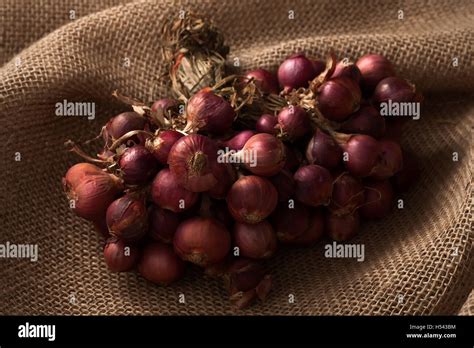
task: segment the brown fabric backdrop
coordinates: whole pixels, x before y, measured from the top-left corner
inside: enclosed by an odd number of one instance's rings
[[[207,14],[223,30],[231,47],[231,58],[238,56],[244,69],[259,66],[274,68],[290,53],[303,50],[312,55],[322,56],[332,47],[340,57],[355,58],[370,51],[385,54],[393,61],[402,75],[408,77],[424,92],[426,99],[421,120],[410,122],[404,141],[406,147],[418,153],[424,171],[415,189],[405,196],[405,209],[396,211],[383,221],[367,224],[354,242],[366,244],[366,261],[361,263],[351,260],[331,260],[323,257],[323,243],[311,249],[282,250],[271,264],[275,280],[275,288],[268,302],[253,307],[242,314],[457,314],[473,287],[473,150],[472,133],[474,109],[473,35],[474,5],[473,1],[249,1],[141,1],[130,3],[126,1],[26,1],[2,0],[0,4],[2,43],[0,60],[5,63],[0,70],[1,170],[4,175],[0,190],[0,243],[38,243],[40,259],[35,263],[24,260],[0,259],[0,314],[229,314],[233,312],[218,281],[203,279],[196,270],[190,270],[187,277],[173,286],[162,288],[148,283],[135,273],[109,274],[102,259],[99,239],[89,225],[72,214],[61,191],[60,179],[70,165],[80,160],[65,151],[62,144],[66,139],[85,140],[95,135],[107,118],[124,108],[110,97],[114,89],[149,102],[167,94],[165,86],[156,78],[166,70],[159,58],[159,27],[164,18],[176,17],[180,9]],[[97,102],[97,119],[58,117],[54,115],[54,104],[61,100]],[[177,298],[181,292],[186,295],[186,304],[179,304]],[[69,20],[70,9],[76,9],[77,20]],[[14,152],[21,152],[22,161],[14,162]],[[295,10],[295,20],[288,20],[288,10]],[[459,161],[452,162],[452,152],[459,152]],[[288,303],[288,294],[295,295],[295,304]],[[404,10],[404,20],[398,20],[398,10]],[[460,65],[453,68],[452,61],[457,56]],[[130,67],[123,66],[124,58],[130,58]]]

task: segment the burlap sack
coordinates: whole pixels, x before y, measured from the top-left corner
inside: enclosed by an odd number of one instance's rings
[[[124,108],[110,96],[114,88],[148,102],[167,94],[166,86],[157,78],[166,71],[157,53],[160,46],[159,27],[163,19],[178,15],[178,10],[190,10],[208,15],[224,32],[231,47],[231,59],[238,56],[243,69],[260,66],[274,69],[288,54],[302,50],[321,58],[332,47],[340,57],[354,58],[369,52],[384,53],[395,63],[400,74],[409,78],[424,92],[426,99],[421,120],[410,122],[403,145],[419,154],[423,171],[419,183],[404,199],[405,207],[380,222],[367,224],[354,242],[365,244],[366,258],[364,262],[323,258],[323,242],[311,249],[282,250],[271,264],[276,286],[269,301],[246,310],[243,314],[456,314],[472,289],[473,199],[472,181],[473,159],[472,129],[474,114],[472,94],[474,85],[472,28],[474,3],[470,1],[371,1],[143,1],[110,7],[126,1],[4,1],[1,5],[2,63],[6,62],[0,70],[1,158],[0,213],[1,222],[0,243],[38,243],[40,259],[36,263],[25,260],[0,259],[0,314],[233,314],[219,281],[203,279],[198,271],[191,270],[185,279],[166,289],[149,284],[135,273],[115,274],[108,272],[102,258],[99,238],[90,226],[70,212],[61,190],[60,178],[78,158],[64,150],[63,144],[66,139],[85,140],[94,136],[108,117]],[[55,103],[63,100],[96,102],[99,109],[95,120],[54,116]],[[181,293],[186,295],[186,304],[180,304],[177,297]],[[16,152],[21,153],[21,162],[14,161]],[[70,20],[70,10],[75,10],[76,19]],[[453,152],[458,152],[459,160],[453,162]],[[295,303],[289,303],[289,294],[294,294]],[[296,19],[287,19],[291,9]]]

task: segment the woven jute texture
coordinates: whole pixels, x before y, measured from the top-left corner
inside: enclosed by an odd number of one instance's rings
[[[167,288],[152,285],[135,273],[115,274],[108,272],[102,259],[100,239],[88,224],[70,212],[59,181],[69,167],[80,159],[65,151],[63,144],[66,139],[81,141],[94,137],[109,116],[126,109],[110,96],[113,89],[148,102],[168,94],[165,82],[157,78],[166,71],[166,64],[159,59],[160,38],[159,28],[164,19],[178,16],[179,9],[204,14],[223,30],[231,49],[230,60],[238,57],[243,70],[259,66],[274,69],[290,53],[301,51],[322,58],[331,48],[341,57],[355,58],[369,52],[382,53],[394,62],[400,74],[412,80],[426,97],[420,120],[409,122],[403,145],[418,154],[423,172],[415,188],[403,197],[404,205],[382,221],[366,224],[354,243],[365,244],[365,261],[324,258],[324,241],[311,249],[282,249],[270,264],[276,285],[267,303],[254,306],[240,314],[304,315],[391,314],[457,314],[471,291],[473,283],[473,145],[474,93],[473,46],[474,2],[470,1],[195,1],[144,2],[108,1],[0,1],[1,48],[0,93],[1,182],[0,187],[0,243],[38,244],[39,260],[0,259],[0,314],[234,314],[219,281],[206,279],[196,270],[189,270],[186,278]],[[96,120],[55,116],[55,104],[64,100],[96,102]],[[186,304],[178,303],[178,294],[185,294]],[[76,9],[77,18],[69,19],[71,9]],[[289,11],[294,11],[294,19],[288,19]],[[290,293],[294,296],[294,304],[288,301]],[[22,161],[14,161],[19,152]]]

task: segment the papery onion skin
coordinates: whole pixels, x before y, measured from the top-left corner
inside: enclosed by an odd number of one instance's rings
[[[168,158],[169,153],[172,147],[176,142],[179,138],[183,137],[183,134],[174,130],[163,130],[158,133],[155,137],[147,139],[146,143],[146,147],[158,161],[160,164],[165,165],[167,164]]]
[[[371,174],[379,159],[381,151],[380,146],[376,139],[366,135],[354,135],[344,144],[342,145],[343,149],[347,154],[347,159],[344,163],[349,172],[356,177],[365,177],[371,175]]]
[[[351,214],[364,203],[364,187],[359,179],[353,177],[347,173],[343,173],[336,178],[333,184],[333,188],[331,200],[329,207],[333,215],[347,215]]]
[[[359,69],[355,64],[351,63],[347,63],[343,61],[340,61],[336,66],[331,78],[340,77],[345,77],[349,78],[353,80],[358,84],[360,83],[361,77],[361,73]]]
[[[103,133],[103,137],[107,145],[111,145],[113,141],[118,139],[127,133],[134,130],[144,130],[146,123],[146,119],[135,112],[123,112],[112,118],[108,121],[106,125]],[[136,140],[138,138],[131,138]]]
[[[414,86],[409,83],[405,80],[398,77],[391,76],[384,79],[379,82],[376,87],[373,94],[373,101],[379,104],[390,100],[395,103],[406,102],[411,102],[415,101],[416,96],[416,91]]]
[[[278,123],[278,118],[272,115],[268,114],[264,114],[257,120],[256,125],[256,131],[260,133],[266,133],[270,134],[275,135],[278,133],[278,129],[276,127]]]
[[[338,215],[328,212],[325,219],[326,231],[329,237],[334,240],[340,242],[346,241],[352,239],[358,233],[360,226],[360,220],[358,212],[354,212],[353,214],[342,215]]]
[[[330,169],[338,167],[342,159],[342,155],[343,151],[334,139],[329,135],[318,129],[316,131],[308,144],[306,151],[306,158],[309,164],[316,164],[324,167]]]
[[[388,180],[368,180],[364,183],[365,187],[365,191],[364,195],[365,199],[364,204],[358,209],[362,218],[369,219],[380,219],[388,215],[392,208],[394,197],[393,188]]]
[[[257,87],[261,92],[271,94],[279,94],[278,82],[277,78],[274,74],[267,70],[260,68],[259,69],[253,70],[246,73],[246,78],[248,79],[253,78]]]
[[[169,244],[173,243],[174,235],[180,223],[180,219],[178,214],[167,209],[164,209],[156,206],[152,206],[149,210],[149,234],[151,238],[157,241]]]
[[[136,145],[126,149],[120,157],[119,161],[119,165],[122,175],[123,180],[128,184],[133,185],[137,185],[144,184],[154,176],[158,170],[158,163],[154,156],[142,145]]]
[[[119,196],[123,189],[122,181],[118,177],[107,173],[92,164],[80,163],[71,167],[65,175],[62,181],[64,190],[71,201],[74,201],[73,211],[79,216],[90,221],[98,221],[104,218],[108,206]]]
[[[300,138],[310,131],[310,120],[308,115],[304,109],[298,106],[290,106],[288,107],[284,107],[279,113],[277,117],[278,121],[278,125],[284,136],[289,140],[294,140]]]
[[[195,217],[184,221],[180,224],[174,238],[174,247],[175,251],[183,260],[188,261],[203,267],[222,261],[229,252],[231,244],[231,236],[225,226],[215,219],[210,218]]]
[[[377,54],[366,54],[357,60],[356,64],[360,71],[362,77],[361,82],[364,88],[368,92],[372,92],[378,83],[385,78],[395,75],[395,71],[391,62],[381,55]]]
[[[279,67],[278,72],[278,80],[281,87],[287,92],[300,87],[307,87],[309,82],[309,81],[313,80],[316,75],[315,67],[311,61],[302,54],[295,54],[286,59]]]
[[[104,259],[107,266],[110,271],[115,272],[124,272],[133,269],[137,262],[139,258],[139,251],[137,246],[131,245],[127,245],[124,241],[116,239],[108,240],[104,248]]]
[[[318,107],[324,117],[332,121],[341,122],[345,120],[354,112],[358,110],[361,100],[361,91],[358,85],[352,80],[346,77],[336,77],[329,80],[321,85],[318,91]]]
[[[236,220],[243,223],[257,223],[263,220],[270,215],[277,205],[278,197],[277,191],[270,181],[261,177],[251,175],[239,178],[232,186],[227,195],[227,203],[229,211],[234,218]]]
[[[231,149],[232,150],[238,151],[242,149],[247,141],[254,135],[256,134],[256,132],[252,130],[243,130],[234,135],[233,137],[226,141],[222,142],[222,147],[227,147]]]
[[[157,112],[161,110],[166,115],[169,111],[171,109],[178,106],[180,104],[178,100],[169,98],[164,98],[156,101],[152,104],[151,109],[152,112]]]
[[[346,133],[351,133],[368,135],[373,137],[377,139],[381,137],[385,132],[386,127],[386,123],[384,117],[380,115],[379,111],[374,107],[370,105],[366,105],[361,107],[358,111],[351,115],[350,118],[343,123],[340,128],[339,131]]]
[[[213,92],[211,88],[205,88],[192,96],[189,100],[186,109],[187,125],[184,131],[195,130],[207,131],[214,134],[224,134],[231,128],[235,115],[235,111],[227,101]]]
[[[263,133],[259,133],[250,138],[246,143],[244,147],[241,151],[254,154],[256,167],[254,166],[248,161],[244,163],[245,168],[254,174],[262,176],[271,176],[275,175],[284,167],[286,159],[285,146],[279,139],[269,134]]]
[[[192,192],[202,192],[207,191],[213,187],[218,181],[214,172],[217,162],[218,147],[210,138],[197,134],[192,134],[178,139],[171,149],[168,158],[169,168],[176,178],[181,186]]]
[[[277,237],[270,223],[264,220],[256,224],[236,223],[233,230],[234,243],[239,249],[239,255],[245,257],[256,259],[268,258],[274,255],[277,248]]]
[[[176,177],[167,167],[158,173],[152,183],[151,192],[152,199],[155,204],[165,209],[171,210],[176,213],[187,210],[194,206],[198,200],[199,194],[190,191],[180,186]]]
[[[146,279],[156,284],[163,285],[167,285],[178,280],[184,274],[185,264],[175,253],[172,247],[166,244],[156,242],[149,244],[143,249],[143,253],[138,265],[139,273]]]
[[[296,198],[303,203],[315,207],[329,204],[330,199],[332,192],[332,177],[330,173],[326,168],[316,165],[308,165],[299,168],[294,175],[295,185],[296,183],[295,194]]]
[[[128,242],[136,242],[143,238],[148,229],[148,220],[147,211],[144,199],[128,194],[117,199],[111,203],[107,210],[106,219],[109,232],[112,236]]]

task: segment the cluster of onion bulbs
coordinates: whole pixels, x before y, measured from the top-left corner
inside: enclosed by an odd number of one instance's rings
[[[380,103],[390,100],[398,102],[417,101],[418,95],[411,84],[396,75],[394,67],[385,57],[375,54],[364,55],[354,63],[340,62],[328,71],[326,63],[298,54],[289,57],[280,65],[276,74],[264,69],[257,69],[244,74],[246,80],[253,81],[263,96],[276,95],[283,98],[299,90],[303,91],[323,73],[327,76],[313,93],[314,108],[327,122],[314,123],[314,110],[291,102],[277,110],[264,110],[245,128],[238,121],[241,116],[226,97],[209,87],[196,93],[184,103],[170,98],[157,100],[151,107],[151,111],[166,115],[181,107],[182,126],[158,127],[142,114],[130,110],[112,117],[103,128],[104,148],[93,162],[74,164],[63,177],[63,187],[77,215],[92,222],[105,239],[104,256],[108,268],[115,272],[136,270],[147,280],[160,285],[168,285],[180,279],[191,265],[202,269],[206,276],[222,278],[234,306],[243,308],[258,300],[264,301],[273,285],[267,263],[282,245],[309,247],[326,238],[341,242],[349,240],[357,234],[362,220],[381,219],[391,211],[396,193],[406,191],[417,177],[417,161],[411,153],[401,150],[400,141],[404,119],[385,119],[379,112]],[[218,154],[221,149],[230,149],[241,155],[239,163],[222,160]],[[242,154],[253,154],[252,162]]]

